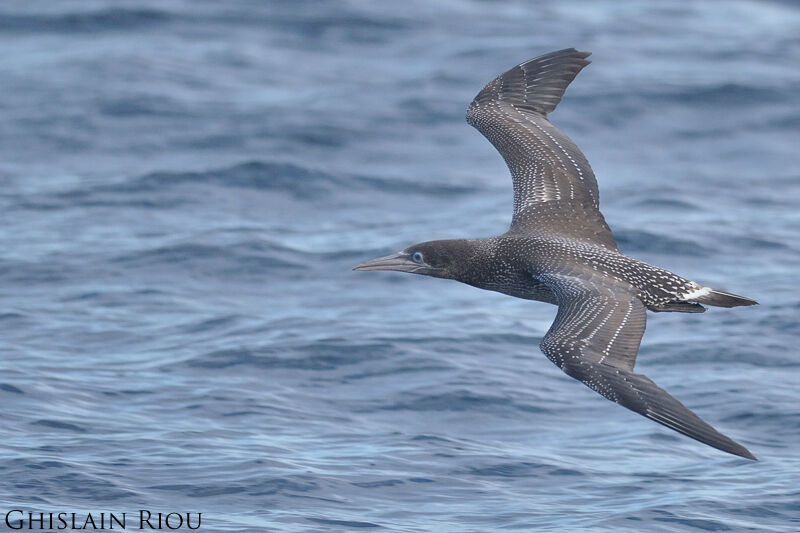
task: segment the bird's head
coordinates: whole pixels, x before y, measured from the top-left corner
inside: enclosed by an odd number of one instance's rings
[[[374,259],[354,266],[352,270],[389,270],[413,273],[442,278],[461,280],[468,270],[476,250],[476,241],[471,239],[460,239],[456,240],[444,240],[423,242],[409,247],[398,253]]]

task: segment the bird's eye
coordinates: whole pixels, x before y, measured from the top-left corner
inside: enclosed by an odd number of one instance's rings
[[[423,264],[423,256],[421,252],[417,251],[411,257],[413,261],[419,264]]]

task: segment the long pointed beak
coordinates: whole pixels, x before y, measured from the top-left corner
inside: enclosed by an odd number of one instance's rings
[[[426,268],[426,267],[412,261],[408,254],[402,252],[374,259],[357,265],[352,268],[354,270],[387,270],[407,272],[413,273]]]

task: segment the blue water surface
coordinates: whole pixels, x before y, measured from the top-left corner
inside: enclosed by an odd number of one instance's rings
[[[721,2],[334,1],[64,0],[57,2],[16,0],[0,3],[0,430],[0,518],[11,508],[45,512],[203,512],[202,531],[342,531],[443,532],[532,531],[725,531],[794,532],[800,530],[800,154],[800,6],[794,2],[743,1]],[[624,252],[710,286],[756,298],[761,306],[685,314],[652,314],[636,367],[762,460],[753,463],[716,451],[612,404],[560,372],[537,349],[556,308],[421,276],[350,271],[351,265],[423,240],[500,234],[510,221],[511,193],[506,167],[489,143],[462,121],[467,104],[490,78],[529,57],[570,46],[595,53],[551,118],[580,145],[598,176],[603,210]]]

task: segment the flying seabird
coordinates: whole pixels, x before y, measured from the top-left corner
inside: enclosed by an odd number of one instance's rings
[[[718,449],[748,459],[757,460],[744,446],[723,435],[644,375],[632,372],[646,323],[646,311],[705,312],[703,305],[726,307],[754,305],[754,300],[707,287],[622,254],[599,208],[598,186],[590,165],[574,142],[548,120],[547,115],[557,107],[567,86],[587,63],[590,53],[570,48],[540,56],[518,65],[488,83],[470,103],[465,119],[491,142],[507,162],[513,181],[513,218],[508,232],[493,238],[438,240],[412,245],[399,253],[358,264],[353,270],[393,270],[455,280],[487,290],[558,305],[557,317],[539,345],[546,356],[566,373],[608,399],[676,431]]]

